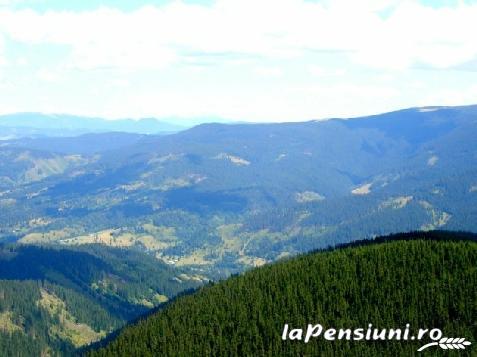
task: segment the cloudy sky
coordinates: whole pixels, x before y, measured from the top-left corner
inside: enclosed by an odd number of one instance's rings
[[[220,118],[247,121],[298,121],[331,117],[350,117],[416,106],[477,104],[477,1],[389,0],[264,0],[128,1],[0,0],[0,114],[27,111],[74,114],[112,118],[152,116],[180,120]]]

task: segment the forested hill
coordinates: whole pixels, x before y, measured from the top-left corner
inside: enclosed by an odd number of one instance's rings
[[[195,294],[179,298],[164,309],[126,329],[114,340],[102,348],[90,352],[91,356],[337,356],[417,356],[417,349],[430,342],[429,338],[418,341],[327,341],[322,338],[314,338],[308,343],[301,341],[282,341],[281,336],[286,323],[292,328],[306,329],[307,324],[321,324],[326,328],[367,328],[369,323],[378,328],[403,328],[409,323],[411,334],[421,328],[442,330],[445,337],[463,337],[472,342],[476,340],[477,294],[477,251],[476,234],[429,233],[413,233],[377,240],[381,243],[350,246],[330,251],[317,252],[263,267],[204,288]],[[434,346],[419,355],[433,356],[444,351]],[[459,356],[475,355],[474,345],[459,351]]]
[[[152,256],[143,253],[94,245],[75,248],[62,248],[12,245],[0,246],[0,351],[2,356],[52,356],[72,354],[76,348],[86,345],[101,338],[139,316],[155,306],[162,304],[182,291],[198,287],[202,283],[194,276],[186,275],[184,271],[173,268],[159,262]]]

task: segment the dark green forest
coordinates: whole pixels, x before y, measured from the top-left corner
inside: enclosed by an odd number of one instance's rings
[[[71,355],[77,348],[97,340],[180,293],[198,287],[201,283],[194,280],[180,280],[184,271],[169,267],[159,262],[152,256],[134,251],[94,245],[72,248],[9,245],[0,247],[0,350],[2,356]]]
[[[105,342],[88,352],[90,356],[350,356],[418,356],[417,349],[430,341],[328,341],[316,339],[307,344],[302,341],[281,341],[281,335],[285,322],[296,328],[306,328],[308,323],[338,328],[350,328],[365,327],[370,323],[379,328],[403,328],[408,322],[412,328],[440,328],[446,337],[463,337],[473,342],[477,336],[477,250],[476,235],[460,233],[431,232],[402,234],[341,247],[333,250],[319,251],[269,265],[203,288],[195,294],[179,298],[161,310],[125,329],[109,343]],[[438,352],[435,347],[418,354],[424,356],[435,356]],[[459,351],[459,356],[471,356],[474,351],[472,347]]]
[[[96,302],[70,289],[66,289],[58,285],[40,281],[15,281],[0,280],[0,311],[1,316],[0,347],[3,356],[38,356],[48,353],[52,355],[69,355],[74,353],[76,345],[64,335],[53,333],[55,326],[60,326],[62,317],[59,313],[51,314],[38,303],[42,298],[41,291],[47,291],[52,294],[67,302],[67,309],[70,314],[75,317],[75,322],[79,324],[86,324],[96,331],[110,331],[121,326],[122,321],[109,312]]]

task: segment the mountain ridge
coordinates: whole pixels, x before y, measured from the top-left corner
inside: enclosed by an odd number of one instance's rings
[[[74,136],[88,133],[101,132],[125,132],[141,134],[149,134],[170,133],[182,130],[186,127],[153,118],[127,119],[107,120],[108,119],[61,114],[47,114],[31,112],[7,114],[0,116],[0,134],[5,135],[9,134],[21,136],[24,131],[23,136]]]

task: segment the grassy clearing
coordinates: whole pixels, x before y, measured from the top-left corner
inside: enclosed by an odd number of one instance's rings
[[[13,313],[10,311],[2,311],[4,312],[0,312],[0,331],[5,333],[24,332],[23,327],[18,325],[13,322]]]
[[[45,243],[56,242],[62,239],[69,237],[74,234],[74,229],[65,228],[60,230],[53,230],[46,232],[38,232],[30,233],[26,235],[19,240],[20,243],[28,244],[35,243]]]
[[[64,340],[68,340],[76,347],[80,347],[91,343],[100,339],[106,335],[105,331],[98,332],[94,331],[89,325],[77,322],[75,317],[68,312],[66,307],[66,303],[55,295],[41,288],[41,298],[38,302],[39,306],[44,309],[52,316],[57,316],[60,323],[50,327],[49,332],[50,336]]]
[[[150,234],[138,234],[130,232],[125,232],[121,229],[108,229],[93,233],[60,240],[62,244],[71,245],[96,244],[101,244],[113,247],[130,247],[139,244],[143,245],[147,250],[156,251],[162,250],[174,245],[173,232],[169,230],[162,231],[164,240]],[[162,232],[159,227],[157,232]]]

